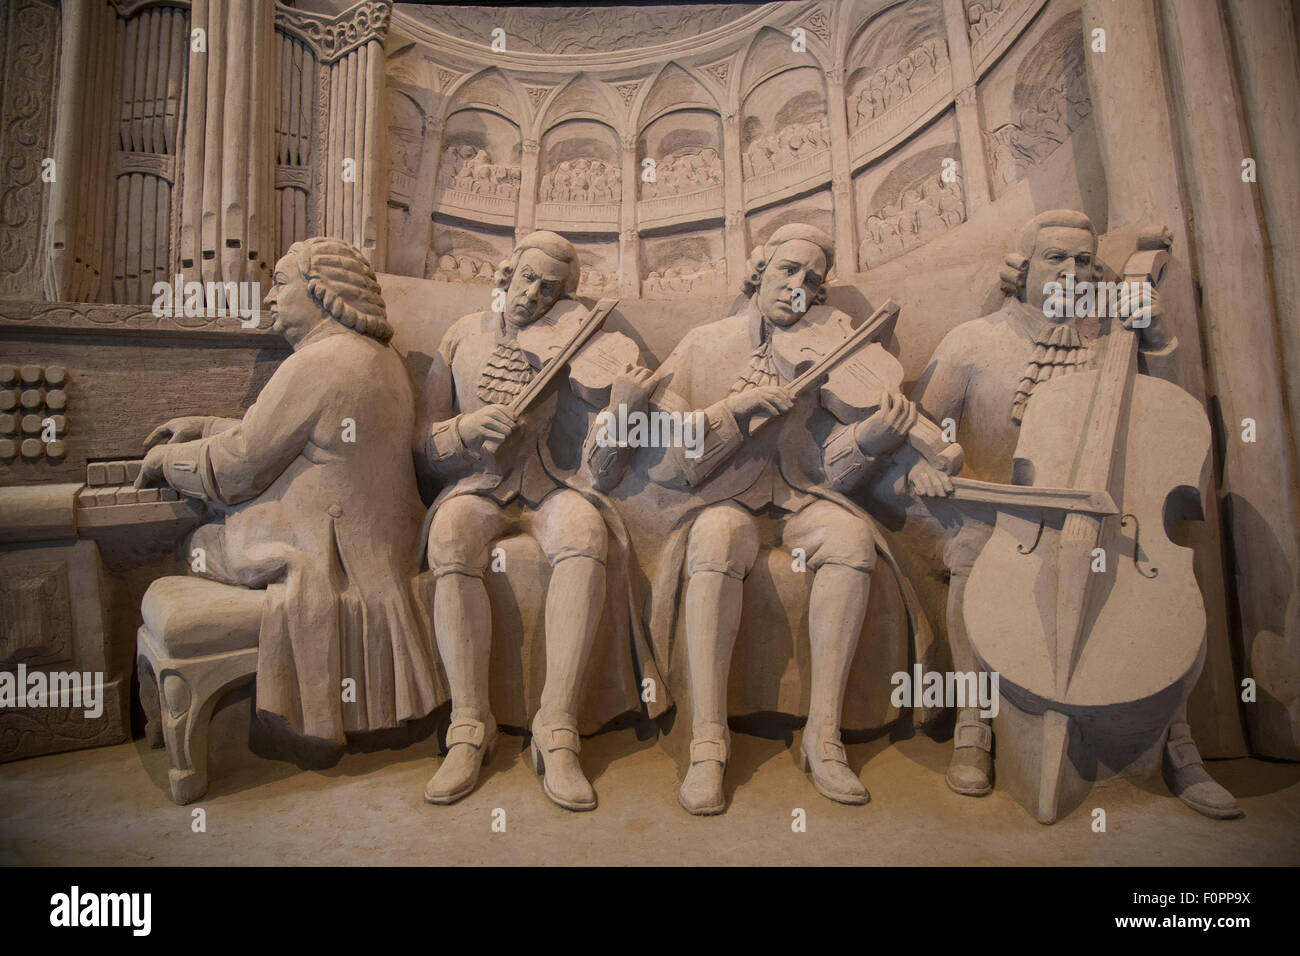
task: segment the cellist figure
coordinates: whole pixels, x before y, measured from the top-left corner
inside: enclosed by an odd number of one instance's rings
[[[957,326],[942,340],[917,385],[914,396],[922,412],[938,423],[953,418],[965,457],[963,477],[1011,484],[1020,426],[1037,384],[1092,367],[1096,342],[1076,317],[1050,318],[1044,304],[1050,283],[1064,283],[1068,275],[1079,281],[1099,279],[1096,230],[1087,215],[1072,210],[1050,210],[1032,218],[1020,232],[1015,251],[1007,254],[1000,277],[1007,296],[1001,310]],[[975,672],[979,666],[966,632],[964,598],[970,571],[992,531],[993,514],[968,511],[961,528],[945,548],[944,561],[951,573],[947,607],[948,636],[954,670]],[[1213,818],[1230,818],[1243,814],[1231,794],[1208,775],[1190,733],[1183,705],[1172,722],[1164,756],[1164,773],[1172,791],[1195,810]],[[992,729],[973,707],[959,710],[954,738],[954,752],[946,776],[949,787],[961,795],[983,796],[992,790]],[[1150,289],[1149,325],[1138,327],[1139,371],[1177,384],[1176,340],[1162,324],[1158,293]],[[922,467],[912,472],[913,485],[924,494],[942,494],[951,491],[942,475]],[[1127,329],[1140,303],[1128,300],[1139,291],[1127,286],[1118,308]]]

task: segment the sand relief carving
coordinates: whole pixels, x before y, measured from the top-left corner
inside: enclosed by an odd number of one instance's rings
[[[539,184],[539,200],[543,202],[611,203],[620,202],[622,197],[622,173],[618,165],[598,159],[580,158],[561,161],[555,168],[543,174]]]
[[[450,252],[439,257],[433,278],[446,281],[473,282],[483,284],[495,282],[496,267],[487,260],[468,253],[460,254]]]
[[[904,100],[910,93],[920,89],[949,65],[946,41],[932,37],[902,57],[895,63],[875,71],[863,84],[853,101],[849,112],[855,128],[881,115]]]
[[[968,3],[967,9],[968,29],[969,38],[973,42],[988,32],[1002,15],[1003,9],[1010,0],[989,0],[981,2]]]
[[[685,577],[684,627],[692,717],[690,764],[678,800],[692,814],[711,815],[726,809],[722,786],[730,748],[726,703],[727,676],[741,616],[742,583],[754,565],[764,536],[804,554],[813,577],[809,619],[812,667],[811,697],[800,757],[819,793],[847,804],[866,804],[869,793],[847,764],[839,733],[848,670],[864,623],[872,572],[879,553],[893,561],[869,515],[848,497],[864,486],[881,461],[895,453],[913,454],[906,442],[918,420],[916,408],[898,392],[903,370],[873,339],[898,316],[892,303],[855,330],[847,314],[823,306],[825,276],[835,261],[832,239],[814,227],[792,223],[780,228],[752,256],[743,312],[691,331],[657,371],[656,412],[695,417],[706,429],[693,454],[672,447],[647,472],[656,483],[689,495],[683,516],[665,542],[653,594],[652,638],[661,671],[669,666],[680,580]]]
[[[1093,748],[1118,739],[1164,739],[1163,774],[1172,791],[1191,807],[1210,817],[1227,818],[1242,814],[1233,797],[1207,774],[1186,722],[1185,701],[1200,668],[1206,623],[1188,551],[1164,539],[1165,517],[1196,514],[1200,502],[1175,500],[1189,488],[1203,492],[1210,428],[1198,403],[1175,385],[1177,341],[1168,330],[1155,286],[1163,272],[1169,242],[1158,234],[1144,236],[1123,277],[1150,289],[1148,324],[1139,313],[1140,285],[1126,286],[1110,319],[1074,318],[1064,307],[1061,282],[1102,279],[1095,228],[1083,213],[1054,209],[1029,220],[1002,269],[1005,304],[995,313],[957,326],[942,340],[916,388],[916,402],[934,421],[952,420],[966,454],[964,475],[975,480],[1063,488],[1093,497],[1093,504],[1058,504],[1043,512],[1026,496],[1018,511],[967,510],[942,556],[951,573],[946,620],[953,663],[958,671],[984,666],[1000,672],[1004,698],[1029,713],[1042,714],[1042,739],[1003,747],[999,761],[1042,770],[1033,808],[1045,824],[1057,818],[1073,721],[1086,711]],[[960,794],[978,796],[991,792],[993,781],[992,731],[973,707],[959,710],[947,785]],[[1155,610],[1155,619],[1140,623],[1114,616]],[[943,495],[945,488],[923,480],[922,493]],[[1141,650],[1128,643],[1137,628],[1144,633]],[[1109,567],[1097,565],[1096,546],[1108,555]],[[1059,582],[1049,595],[1040,581]],[[1153,457],[1163,475],[1142,456]]]
[[[457,146],[447,146],[443,152],[443,160],[439,174],[440,183],[446,188],[452,188],[465,192],[511,199],[518,198],[522,168],[493,162],[487,150],[467,144]]]
[[[865,269],[876,266],[943,233],[947,229],[960,224],[965,218],[965,205],[959,175],[949,183],[941,172],[928,175],[902,190],[897,199],[868,214],[864,226],[864,238],[859,247],[859,269]]]
[[[257,711],[307,738],[341,745],[348,733],[383,729],[426,715],[444,699],[437,681],[429,638],[414,608],[410,591],[420,504],[408,453],[414,401],[404,363],[388,343],[393,334],[375,274],[359,250],[333,237],[296,242],[277,264],[267,301],[275,328],[295,349],[275,372],[242,420],[195,417],[172,419],[152,431],[136,487],[163,483],[207,504],[217,519],[196,529],[187,547],[194,575],[228,586],[227,592],[264,595],[255,641]],[[211,639],[200,621],[197,634],[169,632],[177,611],[206,596],[218,598],[210,610],[212,620],[226,620],[231,598],[185,584],[192,578],[161,578],[145,597],[140,655],[145,659],[183,658],[185,647]],[[192,700],[188,722],[172,717],[162,723],[164,734],[185,734],[185,740],[166,740],[173,759],[173,792],[182,803],[206,789],[206,727],[193,726],[203,704],[199,669],[188,680],[182,664],[180,681],[194,685],[179,698]],[[234,624],[226,624],[221,646],[207,647],[208,654],[242,649]],[[179,695],[167,683],[164,702],[170,710]],[[146,708],[157,716],[158,700],[144,695]]]
[[[649,271],[642,283],[642,292],[646,297],[669,298],[693,294],[711,296],[724,292],[727,275],[726,258],[715,261],[706,256],[696,264],[679,264]]]
[[[603,300],[590,311],[571,299],[580,281],[578,253],[568,241],[551,232],[536,232],[522,239],[498,272],[501,308],[463,316],[443,337],[420,396],[415,446],[416,464],[435,496],[428,518],[427,560],[436,580],[433,615],[437,644],[450,686],[452,706],[446,756],[425,790],[426,801],[449,805],[474,790],[482,762],[499,735],[487,698],[493,618],[484,581],[493,543],[511,531],[533,536],[553,569],[545,602],[546,678],[539,709],[532,723],[532,759],[550,800],[570,810],[594,809],[597,798],[579,763],[578,711],[586,668],[606,602],[626,601],[624,538],[619,518],[603,492],[619,483],[628,449],[599,445],[592,423],[601,408],[644,407],[651,373],[639,364],[637,346],[628,338],[599,328],[617,300]],[[630,616],[625,602],[612,613]]]
[[[742,170],[745,178],[751,178],[783,168],[829,148],[829,129],[826,117],[822,116],[814,120],[790,124],[772,133],[759,136],[749,144],[742,155]]]
[[[668,155],[656,160],[654,181],[643,181],[641,187],[641,199],[648,199],[686,194],[704,190],[722,183],[723,169],[722,162],[717,150],[711,147],[692,146],[677,150]]]

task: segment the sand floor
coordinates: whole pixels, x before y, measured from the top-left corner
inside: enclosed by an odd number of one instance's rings
[[[1300,765],[1242,759],[1209,764],[1216,777],[1239,796],[1247,817],[1222,823],[1201,817],[1156,786],[1144,789],[1122,781],[1095,788],[1085,804],[1052,827],[1040,826],[1002,789],[980,800],[949,792],[942,777],[950,746],[920,736],[894,743],[884,739],[848,747],[850,761],[873,794],[865,807],[838,806],[815,793],[785,742],[735,733],[728,777],[729,811],[718,818],[692,818],[677,806],[678,764],[654,741],[625,728],[584,740],[582,761],[599,794],[600,806],[590,814],[565,812],[545,799],[520,736],[506,736],[474,793],[451,808],[424,804],[422,787],[437,765],[432,739],[397,750],[346,754],[327,770],[309,770],[241,750],[217,760],[210,792],[193,807],[177,807],[168,799],[165,751],[149,749],[142,740],[105,748],[28,759],[0,766],[0,863],[65,865],[372,864],[847,864],[1295,865],[1300,862]],[[1092,832],[1093,806],[1107,810],[1107,832]],[[794,808],[806,810],[806,833],[791,832]],[[206,832],[192,832],[193,808],[205,810]],[[493,812],[505,810],[506,832],[492,832]]]

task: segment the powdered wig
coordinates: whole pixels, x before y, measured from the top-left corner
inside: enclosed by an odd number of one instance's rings
[[[793,240],[800,239],[813,243],[821,249],[826,259],[826,274],[829,275],[834,263],[834,243],[830,236],[815,227],[803,224],[791,223],[778,228],[769,238],[767,242],[754,250],[747,263],[748,274],[742,284],[742,293],[747,297],[755,295],[760,285],[763,273],[771,259],[783,243]],[[822,283],[808,304],[809,307],[822,304],[826,301],[828,291],[824,274]]]
[[[534,232],[524,237],[516,246],[508,258],[500,263],[496,272],[495,287],[502,289],[508,288],[522,254],[529,249],[538,249],[553,258],[568,265],[568,272],[561,298],[571,297],[578,288],[581,272],[581,264],[575,248],[567,239],[553,232],[543,230]]]
[[[393,329],[386,319],[386,308],[375,273],[361,252],[349,243],[335,237],[313,237],[294,243],[289,252],[298,262],[301,275],[306,281],[309,295],[330,318],[357,332],[386,344],[393,337]]]
[[[1017,295],[1022,294],[1027,275],[1029,262],[1034,252],[1040,230],[1045,227],[1067,227],[1087,230],[1093,235],[1095,244],[1097,233],[1092,221],[1085,214],[1073,210],[1060,209],[1046,211],[1034,217],[1023,227],[1018,236],[1015,250],[1007,254],[1000,272],[1001,289],[1008,294]],[[1080,277],[1092,280],[1093,276]]]

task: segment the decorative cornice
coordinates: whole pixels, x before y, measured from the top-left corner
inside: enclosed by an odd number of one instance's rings
[[[276,4],[275,23],[277,30],[295,36],[313,48],[320,62],[326,64],[333,63],[351,51],[373,40],[383,43],[388,31],[392,5],[391,0],[362,0],[357,4],[334,17],[309,12]]]
[[[779,28],[789,23],[802,12],[786,4],[770,3],[757,7],[727,24],[697,36],[631,49],[595,54],[545,54],[514,51],[492,52],[486,42],[477,44],[444,33],[399,8],[393,10],[392,20],[405,34],[435,51],[446,62],[495,65],[503,69],[526,73],[570,75],[580,70],[592,73],[608,70],[660,65],[671,60],[699,57],[713,60],[732,55],[749,42],[758,30],[770,24]]]

